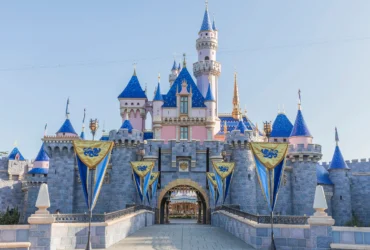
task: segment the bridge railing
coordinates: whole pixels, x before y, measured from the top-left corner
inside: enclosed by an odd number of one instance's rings
[[[256,215],[245,212],[228,206],[223,205],[221,206],[216,207],[214,211],[225,211],[236,215],[249,220],[254,221],[260,224],[270,224],[271,222],[271,217],[268,215]],[[308,224],[308,220],[309,216],[290,216],[274,215],[273,218],[273,223],[276,224],[296,224],[294,225],[300,224],[300,225],[304,224]]]
[[[92,217],[92,222],[105,222],[111,220],[130,214],[134,213],[140,210],[146,210],[150,211],[155,212],[155,209],[151,207],[143,205],[136,205],[138,206],[134,206],[121,210],[115,211],[110,213],[98,214],[93,214]],[[82,214],[53,214],[56,223],[85,223],[89,222],[89,215],[86,213]]]

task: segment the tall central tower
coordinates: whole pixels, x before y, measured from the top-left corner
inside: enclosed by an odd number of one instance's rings
[[[198,34],[198,38],[196,41],[196,47],[198,55],[198,60],[193,66],[194,75],[197,79],[197,84],[198,88],[201,92],[204,97],[206,96],[208,89],[208,85],[212,86],[211,87],[211,92],[215,94],[216,108],[216,116],[218,113],[218,78],[221,72],[221,64],[216,61],[216,54],[218,46],[218,32],[215,23],[215,21],[211,22],[208,10],[208,6],[206,3],[206,8],[201,28]]]

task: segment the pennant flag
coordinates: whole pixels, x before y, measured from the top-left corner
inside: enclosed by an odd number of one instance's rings
[[[217,188],[217,182],[216,184],[215,174],[210,172],[207,173],[208,186],[210,187],[210,191],[215,203],[215,207],[216,206],[218,201],[219,195]]]
[[[218,193],[222,200],[222,203],[224,203],[228,194],[229,190],[235,163],[233,162],[225,162],[213,161],[213,166],[215,170],[215,178],[217,185]]]
[[[144,201],[144,197],[148,195],[147,194],[149,187],[151,175],[151,172],[154,166],[154,162],[150,161],[138,161],[136,162],[131,162],[131,164],[133,171],[135,184],[140,198],[142,202]]]
[[[273,211],[276,203],[279,188],[284,170],[286,154],[287,154],[288,144],[286,143],[268,143],[252,142],[250,144],[254,157],[258,178],[261,188],[263,194],[267,202],[271,212]]]
[[[152,172],[150,177],[149,184],[149,189],[147,193],[147,195],[149,203],[150,203],[150,199],[153,199],[155,196],[157,189],[159,177],[159,172]]]
[[[81,180],[84,195],[87,206],[90,211],[94,209],[99,195],[110,157],[113,148],[114,142],[88,141],[73,141],[74,150],[75,152]],[[94,180],[95,184],[89,184],[89,173],[94,170],[95,174],[94,175]],[[89,185],[93,185],[93,188],[91,196],[91,200],[89,200],[89,193],[88,189]]]

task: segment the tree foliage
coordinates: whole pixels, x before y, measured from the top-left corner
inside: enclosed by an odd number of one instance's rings
[[[17,207],[15,208],[9,209],[9,206],[4,214],[4,212],[0,212],[0,225],[4,225],[17,224],[19,223],[20,214]]]

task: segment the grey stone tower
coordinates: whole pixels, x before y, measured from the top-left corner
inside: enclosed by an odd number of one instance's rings
[[[256,176],[255,165],[253,160],[253,156],[248,144],[252,140],[253,132],[247,130],[243,122],[240,120],[237,129],[227,134],[225,148],[230,156],[230,161],[236,162],[229,196],[230,198],[230,203],[236,205],[240,205],[240,209],[249,213],[255,214],[257,213],[256,200],[256,189],[258,184],[256,180]]]
[[[321,149],[321,145],[312,144],[313,137],[309,131],[302,114],[300,102],[298,106],[298,111],[295,122],[289,140],[290,145],[288,151],[286,164],[292,168],[291,177],[292,210],[293,215],[312,215],[314,211],[312,207],[314,199],[316,184],[317,186],[316,164],[322,158]]]
[[[338,134],[336,129],[335,137],[336,141],[336,145],[332,161],[328,169],[330,178],[334,185],[334,189],[332,201],[333,213],[333,217],[335,220],[335,224],[339,226],[343,226],[347,222],[349,222],[352,218],[351,192],[351,182],[348,173],[350,170],[343,158],[342,154],[338,145],[339,139]]]

